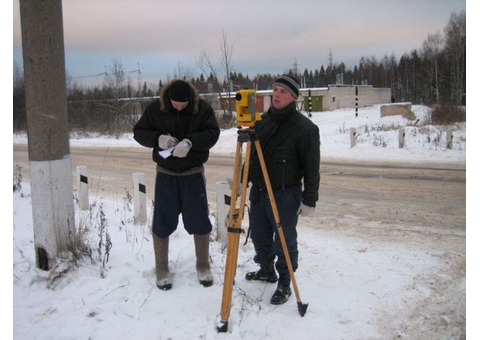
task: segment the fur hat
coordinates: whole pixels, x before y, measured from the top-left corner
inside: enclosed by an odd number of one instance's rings
[[[288,90],[296,99],[299,95],[299,86],[298,81],[295,77],[285,74],[282,75],[282,76],[276,79],[273,85],[274,86],[281,86]]]
[[[168,94],[171,100],[179,102],[186,102],[190,101],[193,95],[193,92],[191,87],[190,84],[185,81],[181,80],[175,80],[170,86],[168,92]]]

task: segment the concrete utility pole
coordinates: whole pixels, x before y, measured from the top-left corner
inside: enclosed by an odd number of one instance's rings
[[[66,257],[73,248],[75,232],[72,176],[69,143],[64,51],[62,8],[61,0],[20,0],[20,6],[27,120],[32,205],[36,262],[38,269],[49,270],[53,268],[56,258]]]

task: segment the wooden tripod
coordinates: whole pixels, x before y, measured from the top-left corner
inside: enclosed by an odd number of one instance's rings
[[[251,128],[238,129],[238,134],[236,152],[233,183],[229,214],[227,253],[224,282],[221,312],[221,321],[217,328],[219,332],[226,332],[228,329],[228,321],[230,314],[231,305],[234,280],[236,273],[240,235],[242,231],[241,225],[243,219],[247,188],[250,163],[252,144],[253,139],[261,167],[274,217],[291,280],[297,300],[298,309],[301,316],[305,315],[308,305],[301,302],[300,296],[286,242],[279,216],[278,210],[269,178],[260,143],[256,137],[255,128]],[[247,143],[246,156],[243,172],[243,179],[240,197],[240,204],[239,208],[236,207],[238,190],[240,179],[242,152],[242,147],[245,142]]]

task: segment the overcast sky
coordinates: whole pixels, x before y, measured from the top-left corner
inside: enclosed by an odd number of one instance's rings
[[[235,71],[252,76],[258,73],[281,73],[289,69],[296,62],[301,72],[306,68],[313,70],[328,65],[331,51],[334,63],[344,62],[351,69],[363,57],[376,57],[379,61],[386,55],[394,55],[398,60],[402,54],[421,48],[428,35],[443,31],[449,20],[451,13],[466,10],[466,0],[338,0],[334,1],[304,0],[289,1],[283,0],[208,0],[63,0],[63,12],[67,75],[78,81],[101,81],[100,77],[83,77],[101,73],[110,68],[114,59],[121,61],[125,71],[134,71],[140,68],[142,80],[152,84],[171,76],[180,69],[190,70],[199,75],[198,60],[204,52],[220,66],[222,31],[226,34],[228,43],[233,47],[232,62]],[[13,0],[13,61],[22,66],[20,14],[18,0]],[[136,82],[138,73],[132,72],[128,75]]]

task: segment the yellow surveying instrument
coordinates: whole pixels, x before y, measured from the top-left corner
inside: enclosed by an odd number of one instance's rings
[[[236,273],[239,245],[239,239],[242,232],[241,224],[243,219],[247,188],[251,154],[253,141],[256,149],[265,182],[278,233],[287,264],[288,269],[297,300],[298,311],[302,317],[305,315],[308,305],[301,302],[300,296],[295,278],[294,273],[285,238],[280,220],[278,211],[259,140],[257,138],[255,132],[255,127],[256,121],[260,120],[261,116],[256,112],[255,107],[257,96],[255,90],[239,90],[236,95],[236,102],[238,134],[233,179],[232,191],[229,214],[227,253],[225,271],[221,312],[221,319],[220,323],[217,327],[218,332],[227,332],[231,306],[234,280]],[[240,177],[241,167],[242,151],[243,143],[247,143],[246,154],[242,177]],[[240,204],[237,209],[237,200],[240,178],[243,179],[240,195]]]
[[[237,127],[241,128],[242,126],[254,127],[257,120],[261,120],[260,114],[256,111],[257,95],[255,90],[247,89],[245,90],[241,90],[236,93],[236,113]]]

